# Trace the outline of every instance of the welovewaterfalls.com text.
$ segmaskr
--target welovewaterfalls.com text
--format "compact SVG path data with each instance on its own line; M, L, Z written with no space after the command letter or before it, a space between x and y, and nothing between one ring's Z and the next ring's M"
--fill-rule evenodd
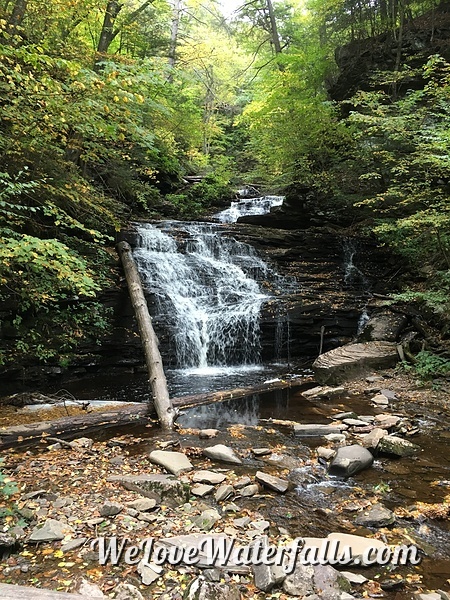
M294 571L297 564L306 565L380 565L391 564L396 565L419 564L421 560L418 548L413 545L404 545L391 548L386 546L381 548L368 546L360 556L353 556L351 547L342 544L337 540L327 540L319 547L306 545L304 538L297 538L289 546L273 545L268 544L263 537L245 546L241 546L233 539L222 537L204 539L195 544L185 546L164 544L153 538L148 538L137 544L131 544L128 538L120 539L116 537L107 538L99 537L92 541L91 548L98 553L98 560L101 565L109 564L116 565L122 562L131 565L141 563L149 565L187 565L203 567L225 567L231 569L235 567L264 565L281 567L287 576Z

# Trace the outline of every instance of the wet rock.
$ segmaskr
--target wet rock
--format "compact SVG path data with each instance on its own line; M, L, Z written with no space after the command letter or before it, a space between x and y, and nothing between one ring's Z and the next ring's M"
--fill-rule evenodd
M233 484L235 489L239 489L247 486L251 484L251 479L247 476L245 476L240 478Z
M371 466L373 462L373 455L366 449L359 445L355 444L350 446L343 447L338 449L335 456L331 462L329 469L329 474L343 477L351 477L362 470Z
M205 429L199 431L199 438L202 439L210 439L216 437L220 433L219 430L215 429Z
M78 593L82 596L86 596L90 599L101 598L105 598L104 594L98 586L84 579L83 579L78 589Z
M335 434L331 433L324 436L323 436L327 441L337 443L341 443L346 441L346 435L342 433Z
M139 512L146 512L154 509L157 504L155 499L145 498L139 498L135 500L127 503L127 506L136 510Z
M349 418L345 418L342 422L350 427L366 427L368 423L364 421L359 419Z
M88 538L82 537L83 538L79 538L72 540L71 540L61 546L61 551L64 552L69 552L77 549L81 547L87 542Z
M165 468L169 472L177 476L184 472L192 470L194 467L186 455L182 453L160 450L155 450L150 453L149 457L150 461Z
M202 575L192 581L183 596L183 600L241 600L241 594L238 587L232 584L207 581Z
M371 432L361 437L361 441L360 442L362 446L370 450L375 451L377 448L381 439L387 435L387 431L383 429L379 428L374 428Z
M293 572L284 579L283 585L283 589L287 594L295 596L309 596L314 593L314 587L313 583L314 573L314 568L309 565L304 565L297 563Z
M382 394L378 394L371 398L371 402L377 405L382 406L387 406L389 403L389 399L385 396Z
M405 580L401 579L387 579L379 581L381 589L385 591L396 591L404 588L405 586Z
M358 515L355 521L356 524L361 526L378 528L385 527L392 525L395 521L394 513L381 504L376 504L369 509Z
M241 489L240 492L241 496L245 497L249 497L254 496L254 495L259 493L259 486L256 484L250 484Z
M323 447L317 447L316 450L318 457L321 458L325 459L326 461L331 460L334 456L336 452L335 450L329 448Z
M272 454L272 450L269 448L252 448L252 453L253 453L255 457L259 457L266 456Z
M377 427L384 429L389 429L394 427L398 425L400 421L400 417L395 416L387 414L380 414L382 415L377 415L374 422Z
M209 494L214 490L214 486L213 485L203 484L197 484L191 488L191 493L196 496L200 497L204 497Z
M383 437L378 445L378 452L387 455L401 457L406 457L414 455L422 449L419 446L402 438L391 435Z
M332 434L340 434L347 427L343 425L313 424L294 424L294 435L304 437L317 437L324 436Z
M226 475L206 470L201 470L194 473L192 480L197 483L206 483L211 485L215 485L220 484L226 479Z
M347 579L351 584L360 585L365 583L369 580L368 579L362 575L346 571L341 571L341 575Z
M234 493L234 487L228 484L225 484L218 487L215 493L215 501L220 502L228 498Z
M371 316L358 336L358 341L378 341L396 342L401 332L407 324L407 317L402 314L392 312L388 310L382 310Z
M214 526L221 518L220 514L214 509L208 509L204 511L200 515L193 520L196 526L197 526L204 531L210 531Z
M145 558L138 563L137 570L141 577L143 585L151 585L155 581L163 574L163 570L160 566L153 563L148 563Z
M233 449L222 444L219 444L214 446L208 447L203 449L203 454L210 459L229 463L236 464L242 464L242 462L236 454Z
M289 482L287 480L279 478L263 472L259 471L255 474L255 478L258 482L272 490L277 492L282 493L286 492L289 486Z
M189 485L179 481L168 475L160 474L143 474L134 476L124 476L120 475L108 477L107 482L117 482L126 489L137 492L143 496L153 499L159 504L164 500L164 503L173 507L183 504L189 500L190 490Z
M285 454L272 453L265 461L267 464L275 466L280 469L288 469L290 470L298 468L303 465L303 461L296 457Z
M36 542L55 541L64 539L65 536L74 532L73 528L66 523L53 519L47 519L42 527L38 526L33 529L29 539L32 542Z
M107 501L100 507L99 511L101 516L105 518L115 516L121 513L124 509L124 505L117 502L113 502Z
M399 361L395 343L384 342L380 341L372 341L363 343L351 344L334 349L327 352L318 357L313 363L313 367L317 381L330 384L337 383L364 373L374 368L388 368L395 365Z
M341 420L350 418L351 419L356 419L358 416L355 412L351 411L347 411L349 412L338 413L333 415L332 418L336 420Z
M259 564L253 564L252 568L254 579L254 584L256 588L264 592L268 592L283 582L286 576L282 566ZM264 536L254 543L260 544L263 549L269 547L269 542L267 536Z
M114 590L114 600L145 600L138 588L133 585L126 583L120 583Z
M333 399L342 397L346 392L346 388L342 387L319 386L301 393L305 398L329 399Z

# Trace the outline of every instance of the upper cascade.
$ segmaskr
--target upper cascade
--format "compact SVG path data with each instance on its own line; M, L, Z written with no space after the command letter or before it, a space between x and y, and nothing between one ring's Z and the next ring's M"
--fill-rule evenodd
M257 197L253 198L243 198L232 202L230 207L214 215L214 217L222 223L235 223L241 216L262 215L270 213L272 207L280 206L283 204L285 197L281 196L270 195L270 196Z

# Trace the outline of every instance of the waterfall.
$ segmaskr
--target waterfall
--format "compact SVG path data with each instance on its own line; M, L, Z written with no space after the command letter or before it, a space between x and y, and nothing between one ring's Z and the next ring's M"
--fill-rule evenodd
M349 286L358 288L365 294L369 293L370 284L367 278L361 270L357 266L355 263L355 257L357 253L357 246L354 240L346 239L343 245L344 259L344 283Z
M272 207L278 206L282 206L285 196L263 196L265 197L249 198L244 198L231 203L230 207L214 215L221 223L233 223L237 221L240 216L261 215L269 213Z
M259 361L260 346L259 329L259 316L261 305L268 297L260 288L257 280L264 280L271 274L267 266L251 246L222 235L218 225L175 222L166 222L158 225L144 224L138 226L138 245L134 253L146 290L154 296L158 313L168 319L175 343L177 364L178 368L189 368L196 372L231 365L252 365Z

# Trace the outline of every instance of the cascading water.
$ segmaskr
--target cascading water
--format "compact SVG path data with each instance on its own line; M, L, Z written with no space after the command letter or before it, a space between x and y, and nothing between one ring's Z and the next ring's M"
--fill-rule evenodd
M268 296L261 291L257 279L262 280L268 276L269 269L250 246L222 235L217 226L197 223L167 222L158 226L147 224L140 225L138 229L139 245L134 252L145 287L156 298L158 311L169 318L175 341L177 364L178 368L188 368L194 373L210 372L215 369L231 365L251 365L258 362L260 349L259 328L259 315L261 306Z
M244 198L231 203L230 207L214 215L221 223L231 223L236 222L239 217L253 215L261 215L269 213L272 207L281 206L284 200L284 196L263 196L265 197L249 198Z
M355 263L355 257L357 254L357 246L354 240L349 240L347 239L344 244L343 248L344 252L344 283L349 286L360 291L362 296L367 299L371 295L370 288L370 282L364 274ZM367 311L367 300L362 308L362 309L357 326L357 336L362 332L370 317Z

